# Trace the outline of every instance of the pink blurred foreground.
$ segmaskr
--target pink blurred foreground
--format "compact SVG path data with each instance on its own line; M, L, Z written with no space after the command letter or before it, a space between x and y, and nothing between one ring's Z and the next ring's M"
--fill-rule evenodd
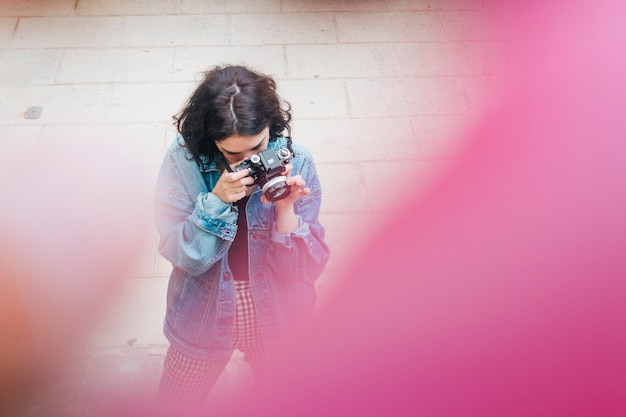
M469 135L467 151L430 192L417 199L407 192L407 206L385 225L381 225L337 291L310 328L294 336L261 386L216 405L215 416L352 416L626 416L626 125L623 114L626 104L626 29L622 22L626 6L619 1L579 2L556 1L546 5L524 3L508 16L513 39L521 39L510 51L516 67L507 101L490 111ZM13 173L32 194L21 190L3 174L3 190L9 190L9 209L3 217L0 325L14 343L0 346L0 393L25 369L40 372L63 355L106 301L107 290L133 254L131 250L139 235L136 228L109 229L110 224L132 225L137 212L99 210L112 194L116 202L132 200L133 192L105 187L110 183L97 176L89 179L87 211L79 208L81 201L71 200L77 212L67 211L58 201L59 193L72 196L81 182L66 183L67 173L57 166L51 187L44 188L48 178L25 169ZM186 415L183 411L152 409L149 415ZM125 414L146 415L145 404L138 404ZM26 229L28 241L14 239ZM101 263L103 253L110 262Z
M233 415L260 416L608 416L626 415L626 146L626 53L625 4L607 1L590 3L557 1L550 5L525 4L511 14L511 31L525 30L511 55L517 66L508 100L488 115L470 135L469 151L425 197L413 202L407 193L407 207L376 233L341 287L322 312L312 331L297 336L297 341L282 353L274 372L253 399L238 407L225 406Z
M124 150L96 145L94 139L69 138L51 141L54 146L44 146L23 158L4 154L0 159L0 186L2 202L0 206L0 326L2 332L0 347L0 411L7 416L12 408L28 406L39 389L53 384L73 366L76 359L76 347L82 342L116 294L121 279L126 277L141 251L150 222L147 188L130 161L122 156Z

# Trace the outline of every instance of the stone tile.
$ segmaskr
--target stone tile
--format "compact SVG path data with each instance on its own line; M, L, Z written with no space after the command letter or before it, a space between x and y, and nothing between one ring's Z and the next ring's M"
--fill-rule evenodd
M63 86L51 85L49 86L0 86L0 96L4 98L0 102L0 124L35 125L50 123L75 123L79 124L99 122L103 120L105 107L110 88L105 85L79 85ZM43 106L41 118L33 120L24 119L24 113L29 106Z
M329 246L331 253L330 267L334 269L343 269L350 263L355 261L354 256L359 253L363 245L368 243L373 233L383 225L387 217L383 214L379 213L320 213L320 221L326 229L326 240Z
M37 150L42 155L56 154L60 149L73 153L77 157L86 158L91 164L90 169L103 175L115 182L129 185L127 191L133 191L133 204L128 206L127 210L136 212L140 219L133 224L142 229L144 240L137 247L133 262L119 277L152 276L154 269L154 261L142 262L146 253L153 257L154 225L152 210L153 202L154 179L145 174L151 171L147 165L157 166L158 162L150 159L156 149L162 148L163 138L156 135L163 128L155 127L155 137L143 139L135 132L140 132L141 128L102 125L92 124L81 126L73 124L66 125L48 125L43 128ZM97 155L109 155L108 163ZM115 154L115 159L109 158Z
M127 84L118 83L113 86L107 120L111 122L162 122L167 123L172 121L172 116L178 113L182 108L189 96L193 91L193 86L188 83L161 83Z
M285 61L282 46L254 46L249 47L227 46L221 47L189 47L177 48L175 55L171 81L188 81L201 80L203 72L215 65L224 65L228 64L248 66L257 71L269 75L278 80L285 78Z
M95 0L81 0L77 2L76 15L104 15L108 16L127 15L165 15L176 14L177 10L177 0L135 0L131 1L123 0L109 0L105 1Z
M161 256L157 254L155 270L155 275L158 276L165 276L169 277L170 274L173 268L171 264L171 263Z
M116 124L62 125L48 125L43 127L40 140L45 143L62 138L66 141L82 142L87 141L96 141L114 148L123 153L125 157L139 168L152 167L159 167L162 160L166 141L165 134L165 123L138 123Z
M466 92L469 107L471 112L478 115L485 112L494 107L497 107L505 97L510 96L505 93L513 87L510 83L510 79L506 76L494 75L496 76L486 76L464 77L462 81Z
M155 249L156 241L156 233L154 230L154 223L150 222L150 232L139 253L134 261L134 263L126 273L127 278L148 278L156 276L155 271L155 261L156 253ZM150 196L153 196L152 190L154 189L150 188ZM152 207L151 203L148 207Z
M168 149L169 145L173 142L178 135L177 127L174 125L173 120L167 120L165 134L166 140L165 145L165 149ZM183 107L184 103L184 101L181 105L181 109ZM192 91L191 88L190 91Z
M305 120L296 120L292 127L294 140L308 148L313 155L317 163L336 162L384 161L392 165L397 160L419 160L419 152L418 143L409 118L398 118L388 119L378 118L374 120L370 119Z
M323 192L321 212L346 213L356 213L365 211L365 203L362 186L362 181L360 171L358 165L354 163L333 164L319 163L316 166L320 180Z
M395 117L408 115L429 114L462 114L467 113L467 104L458 80L446 78L427 78L423 79L382 79L360 80L347 80L347 86L351 109L352 117Z
M19 147L24 146L29 148L37 145L41 131L41 126L24 126L4 125L0 125L0 139L3 145L11 146L15 145Z
M49 84L53 82L59 64L60 50L35 49L33 50L0 50L0 84Z
M168 344L162 332L163 320L165 316L167 282L167 278L156 278L135 278L125 280L117 298L113 300L103 320L96 326L90 339L93 346L127 346L130 340L138 345L157 345Z
M382 44L331 44L329 45L295 45L286 47L287 65L290 78L356 78L393 77L398 75L395 60L391 46Z
M13 157L25 157L32 154L36 149L39 142L39 138L41 127L39 126L0 126L0 144L1 154L5 157L10 155Z
M502 77L482 74L500 72L500 54L491 49L501 23L489 13L494 0L323 0L306 2L297 0L137 0L133 2L84 0L0 0L0 47L0 107L0 151L4 155L54 147L59 135L65 140L100 140L125 149L126 155L133 159L152 187L164 152L176 133L170 116L178 112L193 89L197 74L214 64L241 63L273 76L279 81L279 91L294 107L293 138L313 151L324 190L321 218L333 256L318 286L325 297L330 294L357 250L407 197L425 192L463 145L463 131L492 101ZM125 347L129 341L140 346L159 346L161 360L168 343L162 335L166 288L171 264L156 253L157 235L153 229L136 269L127 284L94 336L94 344ZM98 362L122 378L128 370L143 366L140 359L123 350L121 362ZM236 355L221 379L232 391L246 364ZM22 115L28 105L43 105L42 119L25 121ZM53 71L55 48L63 48L60 71L55 77Z
M241 0L235 1L213 0L181 0L181 4L180 9L182 14L201 14L224 13L267 13L278 12L280 9L280 0Z
M0 48L8 48L11 42L13 36L14 30L17 24L17 18L0 17Z
M50 48L73 47L109 47L118 46L119 39L122 28L122 17L35 17L20 19L13 41L13 48Z
M404 76L428 76L481 75L506 72L507 68L507 60L504 49L500 43L491 42L483 43L455 43L406 43L394 45L401 72Z
M504 31L497 20L496 15L487 12L475 11L438 11L438 15L441 22L446 39L450 41L461 41L465 40L476 41L498 41L504 39Z
M434 3L438 0L383 0L384 6L386 11L390 11L394 12L401 11L421 11L435 9Z
M485 10L495 7L497 0L383 0L386 10L393 11L427 10Z
M308 13L286 14L248 14L232 15L230 25L230 45L257 45L335 43L336 39L333 21L333 15L329 13Z
M343 277L342 275L345 270L345 263L341 263L342 259L336 256L336 252L333 252L332 242L330 243L326 243L330 245L331 256L322 272L315 283L317 293L317 297L315 307L319 312L321 308L324 308L325 303L336 289L338 284L340 284L339 279Z
M376 13L355 13L341 12L336 14L339 42L344 43L373 42L398 42L439 41L443 38L435 12L416 12L402 13L398 12Z
M498 8L500 5L506 3L499 0L432 0L432 4L434 8L442 10L492 10Z
M155 46L190 45L224 45L228 44L227 15L186 16L125 16L122 40L122 46L150 47Z
M292 81L289 80L280 82L278 89L279 93L283 99L291 103L293 111L294 118L304 119L319 118L344 118L348 117L348 107L344 82L341 80L302 80Z
M12 16L16 17L37 16L68 16L73 13L76 0L57 0L53 1L47 0L11 0L7 1L1 1L0 16Z
M168 81L174 54L174 48L101 48L97 49L69 49L64 52L57 79L58 83L65 83L136 82Z
M463 150L470 132L477 118L470 116L455 116L447 115L445 116L419 116L413 117L413 121L416 127L418 138L420 159L432 159L453 158L458 156Z
M358 1L346 0L322 0L312 1L290 0L282 0L282 11L291 13L294 12L324 12L347 11L371 11L369 12L383 11L383 4L378 0L362 0Z
M143 250L136 260L133 270L129 273L129 277L137 278L141 277L146 278L155 276L156 257L157 235L155 228L151 226L149 236L143 247ZM152 220L154 218L153 213L149 213ZM151 225L153 225L154 221L151 221Z
M157 392L164 356L160 354L151 354L151 347L133 346L131 338L129 345L106 349L101 348L91 354L87 365L80 378L80 391L89 393L88 398L107 398L109 403L115 403L116 399L126 396L128 398L132 392L133 398L150 398ZM81 406L73 403L66 408L71 409L77 409ZM103 403L102 408L107 408Z
M368 211L392 211L403 207L407 200L418 194L423 194L431 187L447 166L447 162L439 161L399 162L391 166L387 163L377 161L361 163Z

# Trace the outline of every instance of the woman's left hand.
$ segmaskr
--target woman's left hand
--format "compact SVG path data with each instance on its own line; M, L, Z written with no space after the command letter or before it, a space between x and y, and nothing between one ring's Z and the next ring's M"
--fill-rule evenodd
M277 209L286 208L292 206L297 200L310 193L310 189L306 187L306 183L300 175L290 176L292 169L292 164L286 164L286 168L283 175L287 177L286 184L290 187L291 191L289 195L285 198L274 202ZM264 195L261 196L261 201L266 204L270 203Z
M291 192L286 198L273 202L276 210L276 229L279 233L286 234L294 232L298 226L298 220L294 208L295 201L310 193L310 189L306 187L306 183L303 178L299 175L291 177L290 175L292 168L291 164L287 164L284 174L287 177L286 184L291 187ZM265 196L261 196L261 201L265 203L269 203Z

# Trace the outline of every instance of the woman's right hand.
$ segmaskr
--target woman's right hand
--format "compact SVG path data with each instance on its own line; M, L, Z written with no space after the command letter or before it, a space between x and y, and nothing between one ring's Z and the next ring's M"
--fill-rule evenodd
M212 191L213 194L217 196L226 203L230 203L235 202L243 198L248 194L248 190L251 189L250 185L254 184L254 178L250 177L248 170L244 170L232 172L223 172Z

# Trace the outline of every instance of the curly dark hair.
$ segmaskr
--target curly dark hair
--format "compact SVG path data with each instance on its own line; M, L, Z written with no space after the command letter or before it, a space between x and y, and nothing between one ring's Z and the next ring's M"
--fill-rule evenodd
M244 66L217 66L204 73L204 79L191 96L182 111L174 117L174 124L184 139L185 145L195 160L199 160L201 154L213 159L219 152L215 143L234 135L251 136L259 134L264 128L269 127L271 141L281 136L286 129L290 135L291 107L288 103L281 100L276 91L276 82L270 77L256 72Z

